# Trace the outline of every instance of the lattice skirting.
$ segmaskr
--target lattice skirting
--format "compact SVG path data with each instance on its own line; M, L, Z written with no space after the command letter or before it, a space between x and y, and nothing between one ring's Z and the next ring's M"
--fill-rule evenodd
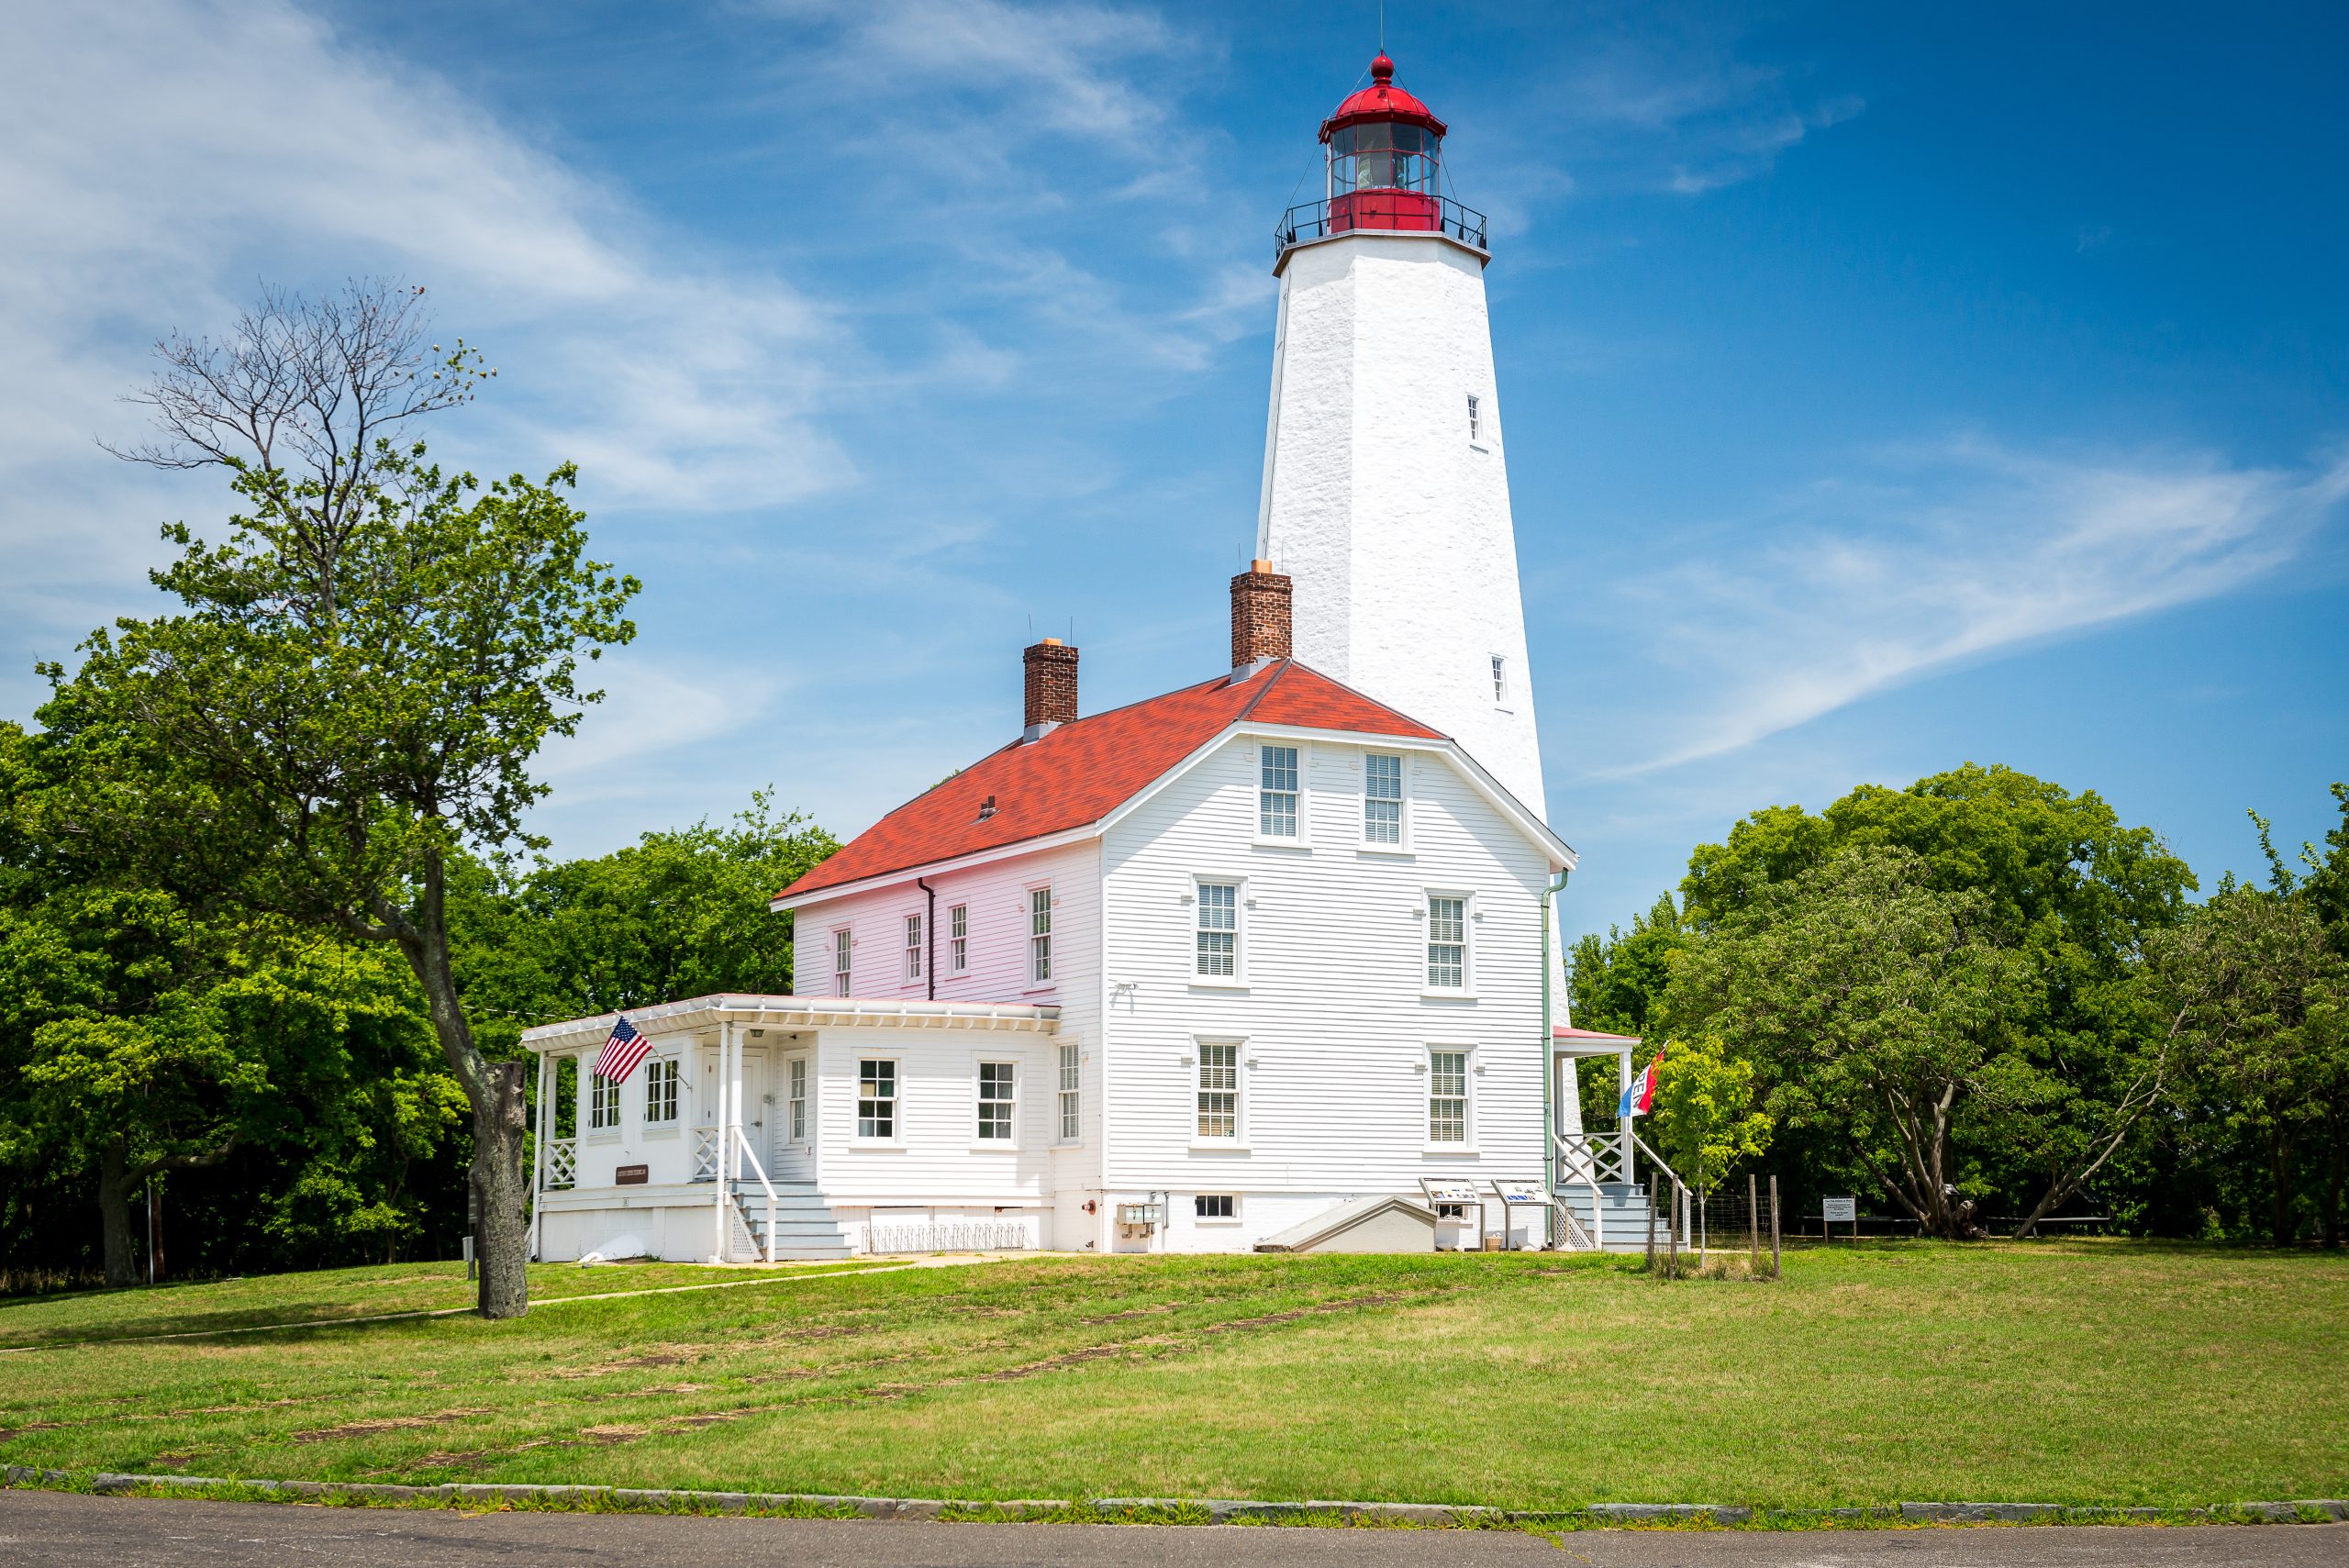
M876 1253L1030 1250L1035 1245L1032 1229L1025 1220L960 1219L928 1222L876 1223L870 1228L869 1251Z

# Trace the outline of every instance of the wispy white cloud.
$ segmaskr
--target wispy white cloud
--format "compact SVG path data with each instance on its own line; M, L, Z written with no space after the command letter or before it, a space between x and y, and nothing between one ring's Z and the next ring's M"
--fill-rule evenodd
M1659 705L1624 764L1593 771L1600 776L1639 775L1737 751L1876 694L1941 670L2243 588L2297 559L2349 494L2349 456L2302 470L2233 467L2214 460L2093 460L2034 454L1976 439L1886 455L1862 477L1824 482L1735 533L1765 541L1747 548L1715 538L1689 542L1678 565L1623 584L1612 607L1687 700Z

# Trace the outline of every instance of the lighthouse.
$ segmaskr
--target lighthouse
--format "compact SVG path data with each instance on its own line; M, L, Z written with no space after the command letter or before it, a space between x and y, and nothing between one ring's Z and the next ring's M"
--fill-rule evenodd
M1443 194L1442 145L1448 128L1421 100L1394 83L1394 62L1382 51L1371 64L1372 84L1346 98L1319 128L1326 174L1321 196L1285 213L1275 235L1279 298L1256 554L1292 579L1294 653L1302 662L1448 734L1536 817L1547 817L1483 273L1489 257L1484 217Z

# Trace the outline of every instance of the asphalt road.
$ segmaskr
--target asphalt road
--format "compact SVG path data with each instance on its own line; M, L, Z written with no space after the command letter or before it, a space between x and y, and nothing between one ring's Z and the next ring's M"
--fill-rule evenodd
M2182 1568L2242 1564L2255 1568L2339 1568L2349 1562L2349 1525L2179 1528L2024 1527L1816 1532L1575 1532L1560 1545L1518 1533L1232 1527L1109 1527L718 1518L508 1513L468 1517L444 1512L140 1499L0 1489L0 1568L85 1564L117 1568L985 1568L1107 1564L1148 1568L1313 1568L1397 1564L1490 1568L1586 1563L1609 1568Z

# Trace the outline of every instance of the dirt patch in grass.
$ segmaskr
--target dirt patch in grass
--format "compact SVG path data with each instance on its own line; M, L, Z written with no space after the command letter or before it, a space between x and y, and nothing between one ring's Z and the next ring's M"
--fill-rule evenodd
M429 1416L381 1418L351 1421L333 1427L288 1433L288 1440L305 1444L367 1437L391 1431L419 1429L497 1413L492 1407L473 1407L439 1412Z

